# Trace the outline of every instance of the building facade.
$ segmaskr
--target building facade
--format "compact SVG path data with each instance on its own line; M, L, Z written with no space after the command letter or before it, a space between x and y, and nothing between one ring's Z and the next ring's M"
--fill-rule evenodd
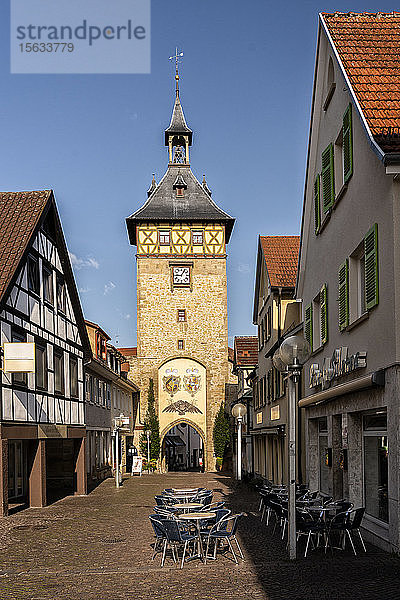
M258 358L258 341L257 336L235 336L233 352L234 357L233 364L233 372L237 377L237 383L235 386L235 396L228 409L230 415L232 406L237 403L242 403L246 406L247 412L243 420L242 435L242 473L250 476L254 472L253 449L253 443L251 434L253 422L253 387L249 380L250 374L257 368ZM237 466L237 437L236 428L233 426L233 465Z
M204 455L203 459L206 469L215 469L212 435L214 419L225 396L225 385L229 379L228 351L226 249L235 220L215 205L204 178L201 184L192 172L189 161L189 149L192 143L192 132L186 124L180 100L177 75L175 101L170 125L165 132L165 144L168 148L169 163L166 173L158 184L153 177L146 203L126 220L130 243L137 248L136 260L137 272L137 355L129 358L133 379L140 389L142 416L146 408L145 402L150 379L153 379L162 441L162 464L165 468L166 452L164 440L171 428L183 423L193 428L201 437Z
M387 55L400 50L399 14L336 13L320 15L303 214L297 296L303 300L304 333L312 348L312 354L304 370L305 393L299 404L304 410L307 453L307 477L309 486L339 498L346 497L357 506L365 506L364 530L373 542L389 550L400 551L399 456L399 426L400 345L399 312L400 253L399 240L400 206L398 109L400 76L387 62ZM369 48L376 48L373 57Z
M90 347L70 262L52 190L43 191L0 193L0 210L2 217L0 232L1 264L0 291L1 298L0 317L1 343L35 343L35 368L28 372L7 372L3 359L1 378L0 465L0 515L6 516L10 505L45 506L49 498L65 493L86 494L86 484L84 454L86 434L83 362L90 357Z
M254 393L254 413L252 430L255 474L277 484L287 484L287 470L288 448L287 440L288 406L286 379L273 365L272 358L283 339L284 335L298 325L300 320L300 312L299 305L294 298L300 238L296 236L259 236L253 318L253 322L258 328L258 358L257 377L253 379Z

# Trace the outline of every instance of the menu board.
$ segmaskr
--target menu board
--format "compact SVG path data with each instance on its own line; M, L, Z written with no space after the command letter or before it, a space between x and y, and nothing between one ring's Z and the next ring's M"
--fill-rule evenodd
M142 472L143 458L139 456L133 456L132 459L132 469L131 473L132 475L137 474L141 475Z

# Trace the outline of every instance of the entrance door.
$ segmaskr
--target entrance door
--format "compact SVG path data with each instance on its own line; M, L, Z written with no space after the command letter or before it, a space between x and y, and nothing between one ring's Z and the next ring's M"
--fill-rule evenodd
M8 460L8 499L14 502L19 502L24 499L26 492L26 483L25 448L22 440L10 440L8 449L9 453Z

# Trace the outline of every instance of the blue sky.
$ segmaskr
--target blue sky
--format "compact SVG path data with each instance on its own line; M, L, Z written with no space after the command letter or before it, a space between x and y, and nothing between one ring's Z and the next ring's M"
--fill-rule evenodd
M0 70L0 186L1 190L54 189L74 267L85 317L100 324L121 347L136 344L135 249L129 246L124 219L143 203L154 171L158 182L167 167L167 154L162 134L169 123L174 97L173 65L167 60L177 46L186 54L181 68L181 98L187 121L195 134L191 157L192 169L199 179L205 173L215 201L237 220L228 250L229 343L235 335L253 334L252 311L257 235L299 234L318 16L319 11L390 11L395 8L387 3L288 1L284 3L255 0L240 3L229 0L186 0L182 2L152 1L151 54L151 75L10 75L8 2L1 5Z

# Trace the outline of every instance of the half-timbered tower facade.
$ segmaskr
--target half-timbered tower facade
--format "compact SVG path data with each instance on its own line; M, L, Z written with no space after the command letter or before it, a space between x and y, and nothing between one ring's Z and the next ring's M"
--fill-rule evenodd
M35 366L33 372L8 372L3 368L1 373L0 466L0 514L7 515L9 504L27 504L31 506L45 506L47 494L61 487L80 494L86 493L85 460L85 425L83 368L84 356L90 356L90 347L66 246L52 191L0 193L0 210L2 217L0 232L0 318L1 346L8 342L33 342L35 346Z
M226 249L235 220L214 204L205 178L201 184L192 172L189 161L189 152L193 135L186 122L180 100L177 75L176 96L170 125L165 132L165 144L168 148L169 163L166 173L158 184L153 176L146 203L126 220L130 243L137 247L137 356L131 358L133 375L141 389L141 398L146 398L150 377L154 380L165 466L167 449L163 441L172 427L182 423L194 428L201 438L205 456L200 456L199 464L208 469L215 468L212 433L215 415L224 399L225 385L229 378L228 355ZM186 464L193 465L194 457L190 456Z

